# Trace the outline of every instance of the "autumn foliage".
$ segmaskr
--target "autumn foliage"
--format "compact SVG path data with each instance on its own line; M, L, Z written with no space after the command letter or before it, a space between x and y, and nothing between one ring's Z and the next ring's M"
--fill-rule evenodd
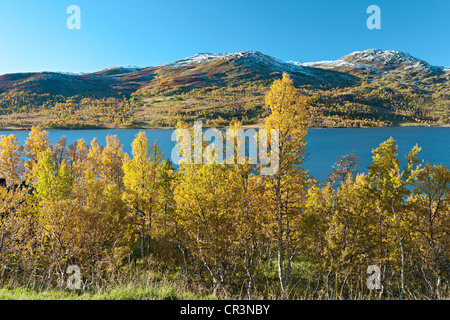
M368 298L444 298L449 296L448 283L450 276L450 170L442 165L421 165L417 145L401 162L394 139L389 139L373 150L373 162L365 173L355 172L357 157L352 154L339 159L326 182L316 181L302 166L307 146L305 141L310 101L299 94L287 74L273 84L266 98L267 115L263 128L280 130L280 141L279 156L279 171L273 175L261 175L261 165L245 164L183 164L176 170L142 131L137 135L130 155L124 153L118 136L108 136L104 147L94 140L87 144L83 139L67 145L64 137L55 145L50 145L47 132L34 126L24 146L20 146L14 135L0 137L0 174L7 181L0 186L0 279L4 285L12 277L21 283L63 288L68 265L77 265L81 268L84 290L100 286L137 265L143 270L155 270L187 279L196 288L200 286L217 295L235 297L351 299ZM366 286L367 268L372 265L379 266L381 285L378 290L371 290ZM179 127L190 128L188 124L180 122Z

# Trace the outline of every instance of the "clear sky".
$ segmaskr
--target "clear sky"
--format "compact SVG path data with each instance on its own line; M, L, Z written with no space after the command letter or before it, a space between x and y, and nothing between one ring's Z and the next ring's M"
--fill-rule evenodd
M225 0L191 0L121 0L0 0L0 74L27 71L56 71L91 72L114 66L136 65L142 67L171 62L197 53L230 52L256 50L283 60L306 62L324 60L334 60L354 51L372 48L402 50L436 65L450 66L450 0L428 0L424 1L408 0L312 0L308 1L298 0ZM365 24L369 16L366 12L367 7L373 4L381 7L381 30L369 30ZM81 10L81 30L69 30L65 23L69 16L66 12L68 5L78 5Z

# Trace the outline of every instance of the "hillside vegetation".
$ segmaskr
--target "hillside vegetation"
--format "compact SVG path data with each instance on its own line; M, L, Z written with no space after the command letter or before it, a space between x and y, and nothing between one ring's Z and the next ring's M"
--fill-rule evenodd
M200 54L170 64L147 68L112 68L85 75L46 73L12 74L0 76L0 128L31 128L34 124L46 128L139 128L161 126L174 126L179 121L203 120L206 124L226 126L236 119L246 125L260 125L264 116L264 97L274 79L279 79L283 72L289 72L301 94L310 97L312 101L309 108L311 127L342 127L416 125L448 125L450 121L450 71L441 67L436 67L402 52L395 51L367 50L353 53L338 60L309 63L284 62L257 52L248 52L229 54Z

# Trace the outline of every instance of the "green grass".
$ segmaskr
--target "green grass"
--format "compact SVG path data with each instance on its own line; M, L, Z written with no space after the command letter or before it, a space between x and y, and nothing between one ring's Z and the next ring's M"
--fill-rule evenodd
M210 295L200 295L187 291L177 291L173 286L165 285L150 287L139 287L134 285L130 285L99 291L90 291L84 292L80 291L52 289L48 290L40 290L29 288L16 288L12 289L0 288L0 300L210 300L216 298Z
M402 122L404 123L400 123L399 126L404 127L418 127L433 126L437 126L434 124L429 124L431 125L427 124L414 122Z
M194 288L189 286L187 281L182 278L178 272L169 273L164 275L158 272L143 269L142 261L134 271L131 278L124 274L118 275L100 284L95 285L79 290L62 289L54 285L50 287L41 283L37 283L33 285L27 285L19 279L14 277L0 279L0 300L205 300L218 299L202 288Z

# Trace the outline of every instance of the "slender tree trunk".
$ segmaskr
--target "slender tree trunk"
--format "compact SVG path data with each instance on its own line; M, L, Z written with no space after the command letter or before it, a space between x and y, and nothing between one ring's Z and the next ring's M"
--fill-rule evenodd
M283 208L280 193L279 188L277 188L277 192L278 212L278 269L280 285L281 285L282 295L284 295L285 291L284 271L283 258L283 223L282 219L283 213Z
M289 238L290 231L289 220L287 213L286 214L286 229L285 233L286 233L285 239L286 243L285 242L286 252L286 257L285 276L285 287L287 287L290 281L291 263L291 256Z
M2 250L4 239L5 233L3 227L2 230L0 242L0 253Z
M330 276L333 270L333 263L334 259L332 256L330 267L330 269L326 276L326 289L329 301L333 299L333 290L331 287L331 295L330 292L330 286L329 282Z
M401 237L398 230L398 226L396 226L396 234L400 248L401 252L401 285L400 300L403 300L404 297L406 277L405 272L405 252L403 239ZM392 206L392 210L394 215L394 219L397 220L397 213L394 209L393 204Z
M434 259L436 260L437 269L436 286L435 292L436 296L437 299L440 300L442 299L442 278L441 280L442 270L440 260L439 258Z
M403 241L400 241L401 251L401 280L402 282L401 287L400 300L403 300L404 296L405 288L406 277L405 272L405 258L404 245Z
M385 288L386 266L381 265L381 262L380 265L380 277L381 287L379 295L379 300L384 300L384 296Z
M144 254L145 238L145 234L143 229L142 228L141 237L141 247L140 245L141 253L141 257L144 258Z
M436 295L438 300L441 300L442 296L441 298L441 278L440 273L437 278L436 287Z

